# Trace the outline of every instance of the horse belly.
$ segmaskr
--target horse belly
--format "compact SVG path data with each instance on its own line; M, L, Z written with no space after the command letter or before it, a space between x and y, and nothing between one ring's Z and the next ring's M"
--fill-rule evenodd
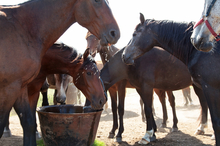
M165 74L164 76L164 74L157 78L155 80L154 88L157 88L163 90L177 90L182 89L191 85L192 85L192 82L190 74L188 72L184 72L180 74L175 74L169 73L171 74Z

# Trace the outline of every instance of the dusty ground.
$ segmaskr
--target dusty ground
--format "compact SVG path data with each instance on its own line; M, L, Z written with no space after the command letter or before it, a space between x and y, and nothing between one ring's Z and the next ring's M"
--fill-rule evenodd
M209 118L208 129L207 127L205 135L195 136L194 133L198 125L198 117L200 112L200 108L197 97L191 88L191 93L193 100L194 105L185 107L183 105L183 96L181 91L175 91L174 94L176 98L176 102L177 116L179 121L178 126L180 131L178 132L169 133L172 126L172 111L167 100L168 115L168 119L167 128L158 128L158 132L156 133L157 141L147 145L162 146L191 146L214 145L215 141L211 140L211 136L213 132L211 123ZM108 139L107 137L112 127L112 115L110 107L108 110L109 113L103 112L102 115L97 134L97 139L104 141L108 146L128 146L139 145L138 142L145 134L146 124L142 122L141 118L139 100L139 95L132 88L127 95L125 101L125 107L124 124L125 130L123 134L123 142L119 144L119 143L115 142L115 139ZM22 146L22 130L17 116L11 116L10 119L10 127L12 131L12 137L8 138L0 138L0 146ZM160 103L158 99L155 94L154 106L155 106L156 115L155 119L158 126L159 127L162 120L162 111ZM109 101L109 108L111 104Z

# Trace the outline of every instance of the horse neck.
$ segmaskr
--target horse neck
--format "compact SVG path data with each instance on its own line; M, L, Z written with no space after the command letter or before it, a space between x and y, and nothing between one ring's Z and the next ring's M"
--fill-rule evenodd
M37 45L40 45L43 49L43 55L46 51L72 24L76 21L74 17L74 4L77 0L65 0L65 2L64 2L60 0L43 0L39 1L35 0L37 1L30 1L26 3L20 5L17 9L15 14L13 14L22 27L29 36L32 40L36 41Z
M193 53L197 51L196 50L193 46L190 41L190 38L192 32L186 28L183 32L173 33L171 32L174 30L168 30L168 28L161 26L159 27L161 28L157 29L157 37L155 37L156 39L156 44L153 45L161 47L168 52L173 55L180 60L185 64L187 65L190 60ZM184 33L189 33L186 35L190 37L183 37L182 36L182 40L174 39L177 35L186 34ZM166 29L167 32L170 32L168 36L167 34L160 30L165 29ZM172 27L168 27L171 29L172 29Z
M108 49L105 45L105 47L101 47L100 51L99 52L102 62L104 65L107 61L108 63L108 59L109 61L111 57L112 59L112 57L119 49L114 46L110 46Z
M79 54L75 51L71 53L66 53L67 55L59 55L59 53L61 53L63 54L63 52L57 49L58 50L54 50L50 48L46 53L43 58L41 64L41 72L43 72L48 75L49 74L68 74L72 76L74 76L77 74L77 70L81 67L83 63L83 59L80 59ZM58 51L60 52L57 52ZM74 54L75 53L77 54Z
M124 80L122 79L126 79L128 78L127 74L128 66L123 62L121 57L124 49L123 49L119 51L114 55L112 57L109 61L109 62L106 63L101 71L101 75L100 75L104 82L107 81L108 83L107 87L110 87L119 81Z

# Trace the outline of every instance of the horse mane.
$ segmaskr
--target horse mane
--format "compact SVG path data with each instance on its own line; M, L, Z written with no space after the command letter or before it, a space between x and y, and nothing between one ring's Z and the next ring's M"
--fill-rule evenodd
M61 53L57 56L64 58L65 61L73 63L73 62L78 61L76 62L82 61L82 55L79 53L78 52L75 48L68 46L62 43L57 43L53 44L53 48L52 46L53 51L57 51L57 50Z
M159 29L158 30L158 34L161 39L162 37L162 42L166 42L168 46L172 47L173 48L178 48L178 56L180 56L179 58L183 57L184 55L188 57L183 60L188 60L192 51L195 50L195 49L191 42L190 37L192 35L193 27L195 23L196 22L188 22L190 23L184 22L178 22L167 20L162 20L158 21L154 20L147 20L144 22L148 24L152 23L156 23Z

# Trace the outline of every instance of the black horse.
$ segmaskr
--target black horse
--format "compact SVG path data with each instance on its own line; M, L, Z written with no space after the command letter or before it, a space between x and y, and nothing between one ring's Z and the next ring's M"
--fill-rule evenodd
M180 23L172 21L162 20L164 21L149 20L149 19L145 21L144 17L141 13L140 21L141 19L141 23L137 25L132 39L124 51L123 56L124 62L127 64L134 64L134 60L147 52L153 48L153 46L159 46L163 48L170 53L182 61L188 68L191 75L193 79L195 93L198 95L202 109L202 119L201 123L206 125L207 119L207 111L209 106L213 127L215 133L216 141L216 145L220 146L220 109L219 105L220 101L220 75L219 77L220 69L220 50L214 48L212 52L201 52L195 49L193 45L191 44L190 37L192 33L194 22L186 23ZM153 127L150 127L146 130L151 130Z

